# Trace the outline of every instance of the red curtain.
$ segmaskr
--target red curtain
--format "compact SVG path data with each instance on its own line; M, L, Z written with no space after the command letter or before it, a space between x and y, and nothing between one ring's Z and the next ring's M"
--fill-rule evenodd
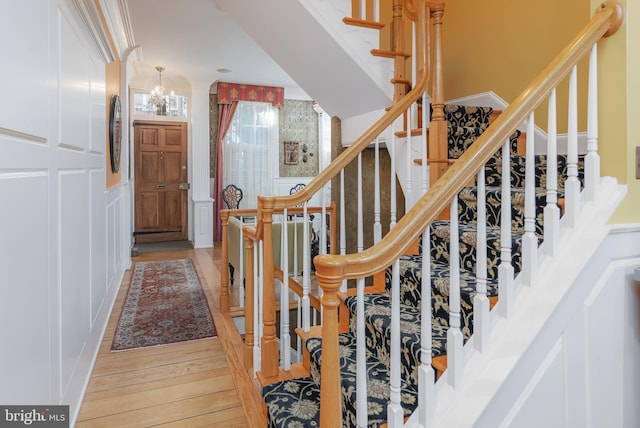
M276 87L252 85L223 82L218 82L217 88L219 104L227 104L239 101L270 102L275 107L284 107L284 88L280 87Z
M237 106L237 102L219 104L217 137L216 146L216 159L214 183L214 210L213 214L214 228L214 240L222 240L222 231L220 210L226 208L222 197L223 183L223 156L222 143L227 132Z

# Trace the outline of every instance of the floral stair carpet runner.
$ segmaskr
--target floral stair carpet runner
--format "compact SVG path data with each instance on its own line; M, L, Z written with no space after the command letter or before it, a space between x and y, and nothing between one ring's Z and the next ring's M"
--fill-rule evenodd
M365 295L365 326L367 339L368 415L369 427L377 427L386 422L389 395L390 313L391 301L390 294L391 272L389 268L385 273L386 292ZM303 378L287 380L263 387L263 396L267 406L269 427L319 427L319 391L322 338L310 338L305 345L310 354L311 376ZM417 405L417 385L420 360L420 325L422 252L420 248L420 255L402 256L400 260L401 342L402 405L406 415L412 414ZM434 357L446 354L446 336L449 323L449 222L444 220L434 221L430 228L430 246L433 318L432 323L432 351ZM473 305L475 289L477 191L475 187L467 187L459 193L459 230L462 332L466 341L472 333ZM487 293L489 297L497 296L497 268L500 262L501 158L500 151L485 166L487 217ZM445 112L451 131L449 135L449 158L458 158L488 126L492 108L447 105ZM343 423L345 427L356 427L355 411L356 389L355 338L356 298L352 296L345 299L352 320L349 332L339 335L343 409ZM524 231L524 156L517 155L517 140L520 135L518 130L511 138L512 257L515 275L521 270L521 242ZM535 160L536 210L536 234L542 243L542 213L546 200L546 157L537 155ZM563 196L567 165L565 156L558 155L558 198ZM583 162L581 157L579 165L579 177L582 181Z

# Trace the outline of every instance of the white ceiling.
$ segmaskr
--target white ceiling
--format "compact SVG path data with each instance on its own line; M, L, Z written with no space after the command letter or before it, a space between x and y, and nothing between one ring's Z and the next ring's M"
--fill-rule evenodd
M285 97L297 99L309 99L309 97L287 73L224 12L219 9L215 0L126 0L135 44L140 46L135 53L137 59L134 64L137 73L149 75L155 73L154 67L162 65L166 69L163 73L164 85L170 90L171 81L187 80L192 86L195 82L209 84L219 80L224 81L285 87ZM232 71L224 74L218 69L227 69Z

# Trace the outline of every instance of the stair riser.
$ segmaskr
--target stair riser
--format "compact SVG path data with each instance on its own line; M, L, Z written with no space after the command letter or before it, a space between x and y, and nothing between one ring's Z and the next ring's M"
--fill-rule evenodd
M356 427L356 403L357 395L356 378L357 360L355 335L347 334L339 334L343 412L344 416L343 427ZM366 370L368 382L367 386L368 402L368 427L374 428L379 427L386 422L387 414L387 406L389 398L389 367L388 360L368 360ZM310 354L312 376L319 385L320 369L322 362L322 338L311 338L305 344ZM402 393L403 406L406 416L410 415L415 409L417 405L417 392L414 383L408 383L403 380L402 385L403 395Z
M459 244L460 264L462 268L472 273L476 273L477 255L477 233L475 229L470 228L466 225L461 225L459 240ZM431 238L430 242L432 259L438 261L448 264L450 261L450 230L448 222L436 221L431 228ZM486 260L487 258L487 278L495 280L498 276L498 267L501 262L501 238L499 229L492 228L488 228L486 237L487 247ZM521 233L515 232L512 233L511 256L515 274L519 273L522 265L521 258Z
M500 187L502 182L502 159L500 153L490 159L485 166L485 178L486 186L495 187ZM510 162L510 179L511 187L524 189L525 185L525 167L526 159L522 156L512 156ZM547 182L546 178L547 174L547 159L546 155L535 155L534 161L535 167L535 187L541 189L546 189ZM564 186L567 176L567 159L566 155L558 155L557 162L558 192L564 192ZM582 186L584 182L584 156L579 156L578 161L578 178Z

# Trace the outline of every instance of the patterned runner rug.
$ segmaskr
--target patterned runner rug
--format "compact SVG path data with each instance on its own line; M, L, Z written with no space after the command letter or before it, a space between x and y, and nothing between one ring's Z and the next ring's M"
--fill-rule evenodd
M203 290L192 262L188 259L163 261L145 262L136 263L127 295L113 342L110 350L115 351L161 345L216 336L216 331Z

